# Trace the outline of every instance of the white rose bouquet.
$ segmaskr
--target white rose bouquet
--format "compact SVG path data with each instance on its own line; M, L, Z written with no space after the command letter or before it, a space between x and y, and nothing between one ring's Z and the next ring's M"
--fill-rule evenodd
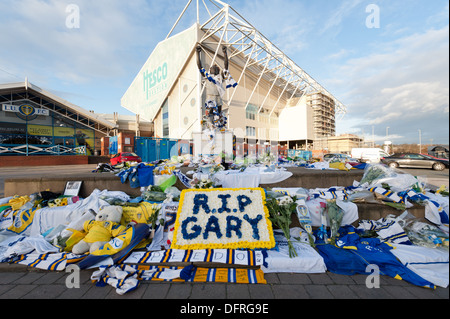
M269 211L269 220L276 226L281 229L288 242L289 252L289 257L292 258L298 256L296 251L291 241L290 232L290 226L292 219L292 214L295 214L297 205L296 202L296 197L292 198L289 196L284 196L279 198L270 198L266 199L266 206Z

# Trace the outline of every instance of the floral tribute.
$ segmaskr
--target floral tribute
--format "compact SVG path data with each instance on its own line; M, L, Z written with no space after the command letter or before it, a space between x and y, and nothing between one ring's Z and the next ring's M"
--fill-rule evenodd
M280 198L271 198L267 200L266 205L268 208L270 217L269 218L275 225L281 229L288 242L289 254L290 258L297 257L297 253L292 243L290 232L290 225L292 220L292 216L296 211L297 203L296 205L297 198L294 196L293 198L289 196L284 196Z
M246 249L263 248L270 249L276 246L273 234L272 224L269 218L269 213L265 203L265 191L261 188L217 189L193 189L185 190L181 193L173 240L171 248L192 250L197 249Z

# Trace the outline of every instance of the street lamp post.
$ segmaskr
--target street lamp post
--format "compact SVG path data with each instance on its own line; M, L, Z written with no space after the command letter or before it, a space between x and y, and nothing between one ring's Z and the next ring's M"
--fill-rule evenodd
M419 131L419 153L423 152L422 151L422 140L421 142L422 138L422 134L421 129L417 130Z
M374 149L375 145L375 139L374 130L374 126L372 126L372 146Z

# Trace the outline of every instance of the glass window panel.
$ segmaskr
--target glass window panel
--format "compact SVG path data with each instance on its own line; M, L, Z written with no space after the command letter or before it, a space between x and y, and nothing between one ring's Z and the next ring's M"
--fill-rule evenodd
M28 144L33 145L52 145L52 137L44 136L30 136L29 134L28 139Z
M0 144L8 145L17 144L26 144L26 135L18 134L1 134L0 137Z

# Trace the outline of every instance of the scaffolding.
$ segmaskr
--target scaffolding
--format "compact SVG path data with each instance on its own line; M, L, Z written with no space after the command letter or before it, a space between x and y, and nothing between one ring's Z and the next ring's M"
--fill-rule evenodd
M328 137L332 137L336 135L336 125L335 121L336 115L336 106L332 98L320 92L316 92L307 96L307 105L311 107L314 111L313 115L314 121L314 131L315 149L322 149L328 147L324 142Z

